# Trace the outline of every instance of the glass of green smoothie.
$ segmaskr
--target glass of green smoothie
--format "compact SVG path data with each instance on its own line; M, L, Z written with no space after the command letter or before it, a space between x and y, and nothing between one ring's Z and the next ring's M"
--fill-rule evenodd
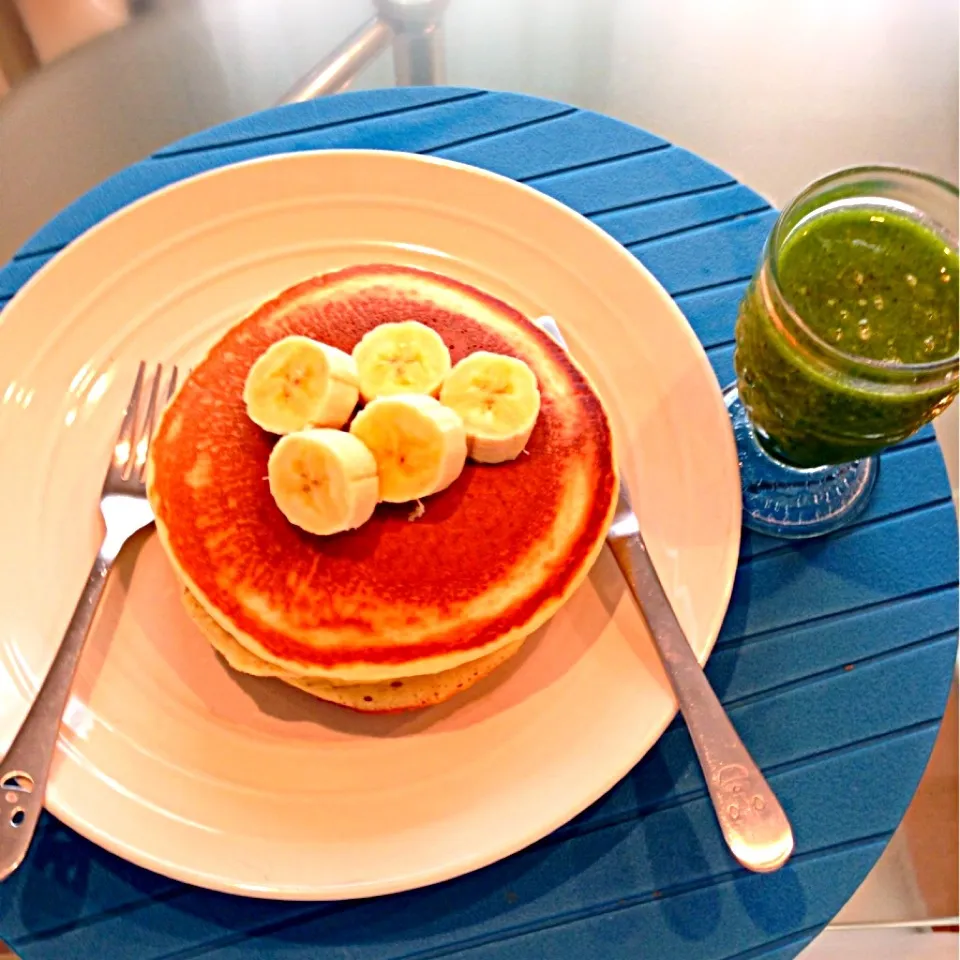
M851 521L866 507L878 470L877 452L910 436L949 406L958 391L958 188L937 178L901 168L877 166L841 170L810 185L782 211L768 239L757 270L741 302L736 325L736 384L725 395L737 440L743 486L745 525L766 534L794 538L818 536Z

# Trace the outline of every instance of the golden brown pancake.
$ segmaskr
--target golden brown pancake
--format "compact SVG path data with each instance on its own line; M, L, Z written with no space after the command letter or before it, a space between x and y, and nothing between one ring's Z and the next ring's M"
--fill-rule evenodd
M292 675L252 654L212 619L186 588L182 598L187 611L207 640L233 669L252 676L273 677L316 697L357 711L373 713L391 713L418 709L439 704L462 692L491 673L519 650L525 638L521 638L482 657L438 673L381 681L377 683L342 684L319 677L307 678Z
M618 490L612 432L604 406L584 374L555 343L512 307L467 285L433 273L390 265L353 267L311 279L282 293L234 326L197 365L167 409L151 446L147 489L161 540L179 577L212 620L252 654L294 676L357 684L441 673L515 644L547 620L581 583L601 549ZM251 364L272 343L291 334L307 335L349 352L365 333L382 322L415 319L435 329L448 345L453 363L479 349L518 356L534 369L542 394L541 412L525 453L512 462L492 466L469 464L451 487L427 499L418 519L412 505L380 505L363 528L329 537L311 536L288 522L275 505L267 486L267 459L276 439L248 420L241 393Z

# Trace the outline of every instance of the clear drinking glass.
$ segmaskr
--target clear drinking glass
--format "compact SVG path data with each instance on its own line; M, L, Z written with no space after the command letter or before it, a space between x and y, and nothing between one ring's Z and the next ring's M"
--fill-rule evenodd
M865 508L877 474L877 452L910 436L950 405L958 390L958 188L937 178L901 168L877 166L841 170L810 185L784 209L769 236L756 273L741 302L736 327L736 383L725 395L737 440L743 487L745 525L769 535L794 538L821 535L850 521Z

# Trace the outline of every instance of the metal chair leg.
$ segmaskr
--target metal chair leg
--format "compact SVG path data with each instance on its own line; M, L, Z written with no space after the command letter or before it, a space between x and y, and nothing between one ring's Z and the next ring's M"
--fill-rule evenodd
M449 0L374 0L378 13L338 46L308 74L302 78L279 99L278 105L295 103L346 90L361 70L377 58L392 41L396 82L398 86L439 85L445 82L445 64L442 25L442 15Z
M379 56L389 45L392 35L391 28L378 17L374 17L348 37L308 74L302 78L278 101L278 105L300 102L325 95L345 91L360 71Z
M380 17L388 23L394 32L393 51L396 82L398 86L425 85L442 85L445 81L445 64L442 17L449 0L375 0Z

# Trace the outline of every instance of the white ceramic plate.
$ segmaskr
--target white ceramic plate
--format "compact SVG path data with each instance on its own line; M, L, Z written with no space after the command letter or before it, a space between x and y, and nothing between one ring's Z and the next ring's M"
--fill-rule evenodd
M553 314L613 410L624 467L652 555L699 659L706 660L724 616L736 566L740 524L739 480L731 429L710 367L690 327L661 287L624 249L580 216L530 189L470 167L395 153L331 151L277 156L219 169L147 196L84 234L44 268L5 309L0 327L0 544L0 749L9 745L67 623L99 541L98 492L133 373L140 358L190 364L223 329L274 292L311 274L362 262L389 261L435 269L501 297L531 317ZM623 777L657 740L677 709L652 644L606 551L579 592L509 665L447 706L396 718L361 717L314 700L276 682L238 676L223 665L182 612L174 579L152 532L126 552L111 582L69 705L47 799L50 811L97 843L143 866L192 883L248 895L289 899L352 898L413 888L476 869L532 843L581 811Z

